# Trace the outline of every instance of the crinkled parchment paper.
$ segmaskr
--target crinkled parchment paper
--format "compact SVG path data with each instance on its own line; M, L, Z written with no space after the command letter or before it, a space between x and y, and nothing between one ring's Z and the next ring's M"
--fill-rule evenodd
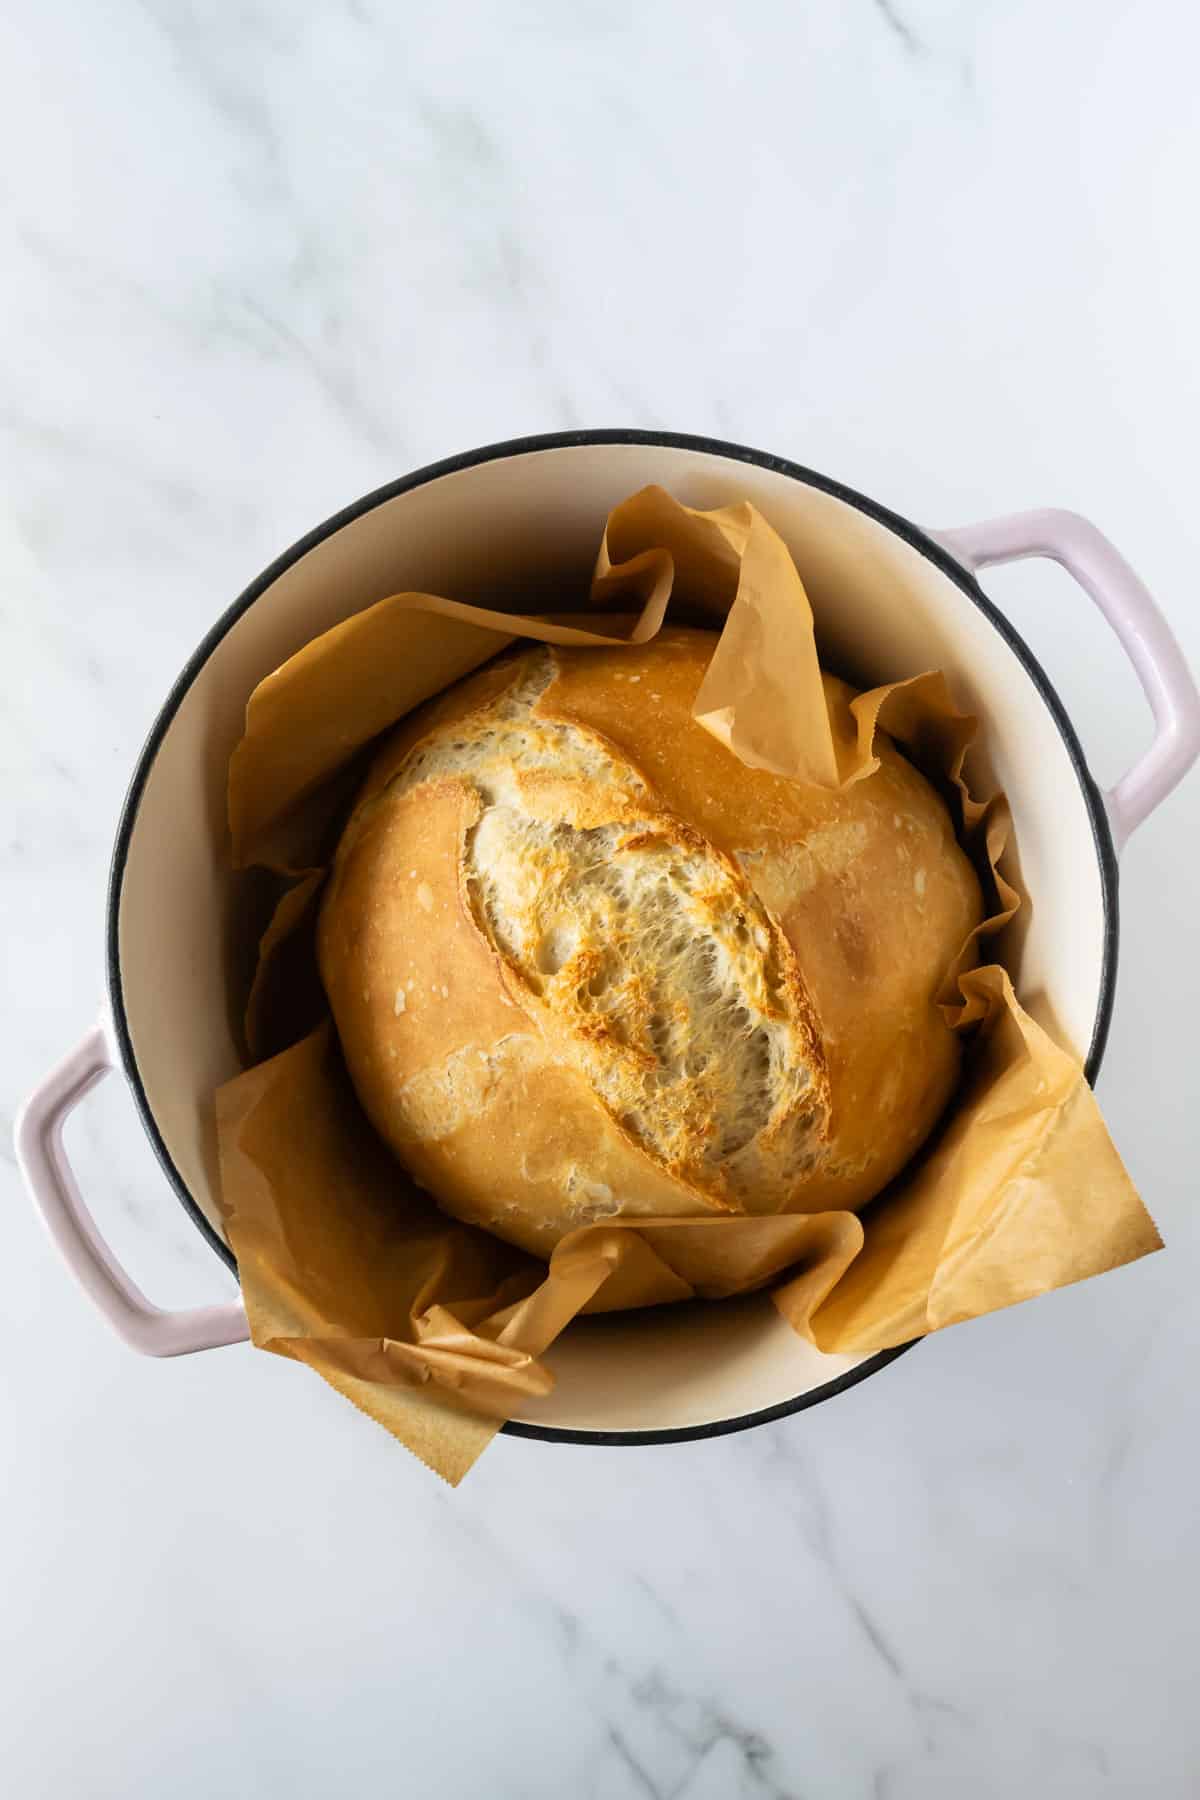
M748 503L699 513L648 487L611 513L584 609L555 618L517 618L414 592L391 596L318 637L257 687L230 769L229 806L235 865L272 868L285 884L262 946L245 1028L254 1065L217 1095L224 1211L255 1344L306 1363L452 1482L461 1478L504 1419L552 1385L539 1357L577 1313L772 1288L782 1316L823 1351L873 1352L1125 1263L1159 1246L1159 1237L1119 1160L1081 1069L1022 1009L1002 966L976 966L984 942L1011 918L1019 897L995 870L1009 829L1005 800L972 797L961 772L977 723L956 710L942 675L928 672L857 699L858 743L839 757L824 705L810 603L783 541ZM563 1240L547 1265L439 1212L367 1125L348 1082L315 973L312 931L324 868L363 748L397 719L520 638L586 646L646 642L675 604L723 629L694 707L697 721L745 762L791 778L835 787L870 777L876 728L886 730L946 793L990 899L990 915L947 972L940 998L950 1023L971 1034L962 1090L937 1140L861 1218L845 1213L588 1225Z

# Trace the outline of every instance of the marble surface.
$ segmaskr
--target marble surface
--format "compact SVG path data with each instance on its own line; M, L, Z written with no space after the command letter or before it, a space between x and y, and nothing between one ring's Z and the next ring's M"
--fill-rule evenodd
M0 17L1 599L4 635L3 1107L7 1110L92 1019L100 995L104 873L124 781L168 683L216 614L281 548L352 497L434 456L525 431L617 423L716 433L808 462L937 527L1031 504L1070 504L1099 521L1141 570L1199 664L1200 511L1195 500L1199 16L1169 0L987 6L968 0L699 8L673 0L415 6L17 0ZM242 1348L156 1365L118 1346L58 1265L3 1155L4 1278L0 1279L0 1765L13 1800L195 1800L364 1794L901 1800L1194 1795L1200 1785L1196 1372L1199 1365L1195 913L1200 777L1133 840L1124 863L1121 992L1100 1091L1116 1139L1169 1241L1168 1252L1111 1277L943 1335L829 1406L750 1434L677 1448L618 1451L499 1441L455 1494L300 1369ZM165 1188L118 1081L80 1110L69 1141L100 1222L147 1290L167 1305L223 1297L230 1284ZM1057 678L1102 780L1116 777L1148 739L1148 719L1125 660L1063 576L1025 567L989 582Z

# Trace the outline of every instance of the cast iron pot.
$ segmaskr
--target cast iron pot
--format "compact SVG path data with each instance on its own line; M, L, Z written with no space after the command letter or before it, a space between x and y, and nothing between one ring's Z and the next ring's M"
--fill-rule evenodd
M1035 900L1006 956L1025 1005L1097 1075L1112 1012L1117 955L1117 852L1200 753L1200 696L1164 620L1135 574L1097 529L1073 514L1041 510L932 534L820 474L757 450L673 434L603 430L527 438L477 449L398 479L320 525L259 576L213 626L168 695L134 771L115 842L108 901L105 1015L31 1097L17 1124L18 1158L33 1199L71 1270L119 1334L141 1353L171 1356L246 1340L247 1320L239 1302L171 1314L152 1306L121 1269L91 1220L62 1151L62 1121L88 1088L109 1069L121 1069L171 1188L215 1253L236 1272L219 1210L212 1093L242 1067L228 982L230 897L224 799L228 763L254 685L317 633L388 594L410 588L494 603L495 594L578 591L586 584L604 516L623 496L653 481L694 507L751 499L789 543L812 600L825 660L864 686L942 667L961 702L987 721L976 781L1001 784L1012 802L1022 881ZM558 1378L554 1393L505 1426L510 1433L559 1441L631 1443L675 1441L727 1432L798 1411L863 1380L902 1352L828 1357L798 1339L762 1294L741 1300L574 1323L546 1357ZM1099 792L1066 712L1030 650L978 587L977 568L1033 555L1058 560L1104 613L1131 659L1156 719L1154 744L1109 794Z

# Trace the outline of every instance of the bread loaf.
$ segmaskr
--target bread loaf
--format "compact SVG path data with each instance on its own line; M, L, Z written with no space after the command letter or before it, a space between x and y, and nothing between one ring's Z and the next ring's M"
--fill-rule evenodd
M611 1217L682 1217L860 1206L880 1190L926 1137L955 1086L960 1052L934 1001L947 967L981 914L980 889L940 797L881 733L878 772L838 793L750 770L690 718L715 636L671 628L646 647L609 651L530 648L491 665L404 721L382 745L342 838L320 916L318 961L352 1079L372 1124L442 1208L544 1256L575 1226ZM824 677L835 734L853 738L850 688Z

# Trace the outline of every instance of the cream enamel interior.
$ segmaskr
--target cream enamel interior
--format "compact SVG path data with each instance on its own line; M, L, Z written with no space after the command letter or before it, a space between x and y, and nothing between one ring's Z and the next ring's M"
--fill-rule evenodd
M241 1067L231 1021L236 998L230 972L233 892L226 866L225 778L247 697L261 678L319 631L391 592L413 588L532 609L585 587L604 518L616 501L648 482L659 482L687 504L709 507L748 497L787 540L812 599L825 663L863 686L940 666L959 700L987 719L985 743L973 766L979 784L1003 784L1012 802L1023 885L1036 897L1004 951L1024 1003L1070 1050L1085 1056L1100 1003L1104 944L1103 884L1091 823L1071 760L1051 713L1011 647L947 576L890 530L846 503L781 472L695 449L619 443L530 450L448 473L385 502L333 533L284 571L220 640L191 684L162 740L144 787L129 841L118 919L120 978L133 1053L150 1109L180 1177L219 1233L212 1092ZM587 1431L659 1431L706 1425L783 1404L855 1368L857 1358L822 1356L791 1333L764 1296L734 1303L654 1312L572 1326L547 1358L560 1377L554 1394L522 1415L530 1422Z

